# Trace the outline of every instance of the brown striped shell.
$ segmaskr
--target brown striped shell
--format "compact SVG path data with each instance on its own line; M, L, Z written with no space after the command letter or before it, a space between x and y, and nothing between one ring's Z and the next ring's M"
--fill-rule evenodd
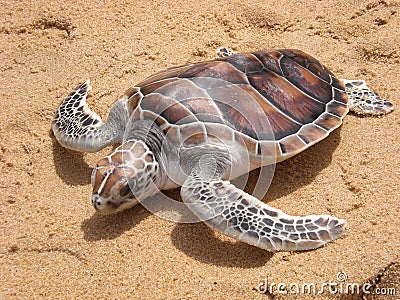
M281 161L303 150L322 139L341 124L343 116L349 111L347 105L348 99L343 84L317 60L301 51L284 49L280 50L238 54L214 60L183 66L171 68L151 76L126 92L130 111L134 119L142 119L151 118L161 127L171 140L177 143L189 145L207 142L214 136L234 143L240 141L244 142L249 152L256 156L261 154L268 155L272 150Z

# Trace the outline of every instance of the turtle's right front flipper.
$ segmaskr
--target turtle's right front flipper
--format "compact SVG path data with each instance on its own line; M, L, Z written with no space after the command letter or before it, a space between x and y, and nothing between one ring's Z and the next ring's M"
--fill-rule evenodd
M128 115L122 101L116 102L111 110L106 123L102 122L101 118L88 107L86 102L87 94L92 89L88 80L73 90L63 101L59 107L52 123L52 129L57 140L62 146L73 150L87 152L95 152L109 145L121 142L125 125L127 121Z
M231 237L255 246L272 251L282 250L287 251L308 250L320 247L342 235L345 231L346 221L327 215L291 216L271 207L227 182L218 179L210 181L202 179L200 175L193 174L187 178L181 190L182 199L199 218L210 227Z

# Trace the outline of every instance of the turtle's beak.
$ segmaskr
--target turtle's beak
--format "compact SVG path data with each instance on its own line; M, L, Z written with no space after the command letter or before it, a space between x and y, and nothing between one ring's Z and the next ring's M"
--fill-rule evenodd
M132 207L138 203L137 199L132 196L134 195L128 195L124 198L112 199L113 198L108 199L105 199L101 197L101 196L97 194L93 194L92 197L92 203L97 212L104 214L111 214L119 212L129 208Z

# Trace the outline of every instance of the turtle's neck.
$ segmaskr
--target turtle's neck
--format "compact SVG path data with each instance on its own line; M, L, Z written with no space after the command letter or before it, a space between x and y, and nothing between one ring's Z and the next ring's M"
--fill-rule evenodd
M141 120L132 124L131 128L127 130L124 136L124 140L134 139L141 140L146 143L146 144L153 152L157 157L161 152L162 144L165 139L165 135L158 125L150 120Z

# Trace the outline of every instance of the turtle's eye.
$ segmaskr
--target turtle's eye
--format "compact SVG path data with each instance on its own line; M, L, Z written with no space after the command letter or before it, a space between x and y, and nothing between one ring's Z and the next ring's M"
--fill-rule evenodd
M127 182L121 189L120 191L120 195L121 197L125 197L129 195L130 194L132 194L130 186Z
M137 185L137 178L135 177L133 178L129 178L127 181L127 186L132 190L130 191L134 191Z

